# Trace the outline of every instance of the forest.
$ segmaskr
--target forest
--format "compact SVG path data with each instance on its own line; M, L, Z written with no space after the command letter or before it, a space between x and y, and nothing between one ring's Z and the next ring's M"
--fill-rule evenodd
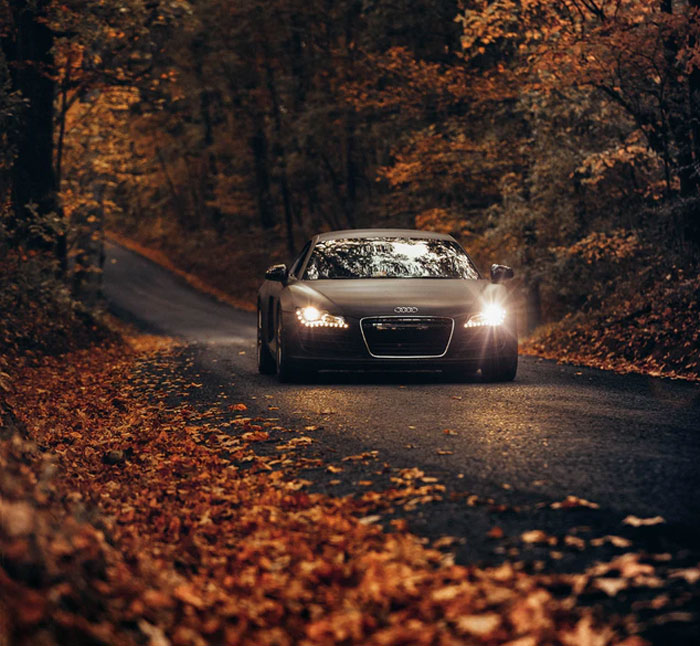
M515 266L524 298L523 332L544 324L532 346L566 356L587 345L588 354L661 370L698 372L697 356L678 357L673 329L697 343L698 284L696 271L700 244L700 27L697 0L426 1L294 0L103 1L4 0L0 8L0 78L2 238L4 248L50 252L61 280L77 293L99 290L101 247L106 231L146 244L243 303L252 301L265 265L289 258L311 234L323 230L373 226L415 227L453 233L482 265L505 261ZM628 344L628 329L638 340Z

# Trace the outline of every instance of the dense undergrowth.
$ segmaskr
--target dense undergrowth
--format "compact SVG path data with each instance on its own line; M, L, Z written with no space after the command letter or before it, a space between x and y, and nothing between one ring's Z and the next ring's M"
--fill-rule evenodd
M36 251L13 250L0 245L0 356L6 359L64 353L113 336L101 322L97 314L72 297L64 282L58 278L58 268L54 258L48 253Z
M58 355L96 343L114 341L118 336L104 324L99 313L85 306L71 296L70 292L57 276L57 264L51 255L43 252L9 248L0 239L0 412L13 419L12 411L8 409L3 396L12 388L13 373L21 366L32 363L47 355Z
M564 316L537 329L523 344L523 352L563 361L619 371L700 380L700 277L690 254L678 254L657 244L644 243L637 235L624 231L616 231L610 234L593 234L571 247L556 250L558 258L554 280L549 281L551 290L559 279L559 300Z

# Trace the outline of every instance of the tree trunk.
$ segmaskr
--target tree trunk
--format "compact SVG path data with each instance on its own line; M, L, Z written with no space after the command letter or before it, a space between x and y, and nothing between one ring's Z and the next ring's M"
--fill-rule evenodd
M268 166L268 144L261 115L254 115L254 132L249 141L253 156L256 193L261 226L266 229L274 227L275 220L270 191L270 180Z
M355 133L356 117L354 109L349 107L345 117L345 177L346 199L347 205L346 210L348 225L352 228L356 227L357 181L358 172L355 149L356 137ZM345 68L343 74L346 83L351 83L356 53L355 45L356 23L361 11L361 3L355 2L350 2L346 11L344 25Z
M199 183L200 189L201 203L197 203L197 207L202 213L206 222L213 225L219 234L223 234L223 215L220 208L215 204L218 167L216 155L211 149L214 142L214 126L212 116L212 99L217 97L209 86L203 70L202 61L208 54L205 41L200 38L193 42L192 53L195 64L194 69L198 84L199 92L199 105L202 124L201 156L202 162L199 166Z
M26 0L12 0L10 5L15 25L14 40L11 35L3 38L3 46L12 71L13 89L20 91L27 104L22 116L23 123L13 170L13 197L15 225L20 227L33 217L27 205L35 204L40 215L58 210L53 162L54 93L54 82L51 77L53 69L53 34L44 21L49 3L45 0L30 2Z
M347 212L348 225L352 228L356 227L356 219L355 214L356 210L357 192L356 181L358 172L355 160L355 113L350 109L346 117L345 140L345 173Z
M273 150L280 167L279 174L279 180L283 201L283 206L285 218L286 233L288 252L292 258L295 254L295 248L293 226L293 209L287 174L287 167L286 154L282 138L282 131L281 114L273 70L269 62L269 52L265 51L268 58L265 66L267 86L271 101L275 128L275 140Z

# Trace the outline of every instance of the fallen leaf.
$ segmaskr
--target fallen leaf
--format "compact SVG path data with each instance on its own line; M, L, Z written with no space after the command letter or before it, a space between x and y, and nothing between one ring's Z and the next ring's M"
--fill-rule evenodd
M525 532L521 534L521 540L526 543L531 544L546 543L552 545L556 544L556 538L547 534L542 530L536 529Z
M457 627L461 632L470 634L479 637L485 637L496 631L501 626L501 619L499 615L495 613L486 613L488 614L462 616L457 618Z
M614 597L619 591L628 587L628 581L623 578L598 578L593 581L593 585L604 592L609 596Z
M350 461L355 462L373 459L377 457L378 451L374 450L375 451L364 452L360 454L343 457L341 461Z
M178 586L177 586L173 592L173 596L184 603L191 605L199 609L203 608L205 604L199 595L197 595L192 586L188 584L183 584Z
M564 543L566 546L574 548L580 550L585 550L586 542L581 538L576 536L568 535L564 537Z
M149 623L141 618L138 622L138 626L141 631L148 639L148 646L171 646L171 643L166 636L162 628Z
M596 509L600 509L598 504L569 494L563 501L555 502L549 506L553 509L569 509L581 507Z
M700 568L695 567L693 568L689 568L674 570L668 575L672 578L681 578L685 580L688 584L695 585L700 579Z
M454 536L444 536L439 538L433 542L433 548L440 549L452 546L457 540Z
M265 431L258 430L254 431L246 432L241 435L241 439L247 442L255 442L264 441L270 438L269 433Z
M494 526L486 533L487 537L493 539L499 539L503 538L504 534L503 529L497 526Z
M590 539L590 544L595 547L599 547L605 544L605 543L609 543L616 547L621 548L627 548L631 546L632 542L625 538L619 536L611 535L607 535L599 538Z
M376 523L380 521L381 520L381 516L377 515L373 515L364 517L358 519L358 522L364 525L367 525Z
M665 519L661 516L657 516L648 518L640 518L633 515L628 515L622 522L625 524L635 527L641 527L652 526L665 523Z

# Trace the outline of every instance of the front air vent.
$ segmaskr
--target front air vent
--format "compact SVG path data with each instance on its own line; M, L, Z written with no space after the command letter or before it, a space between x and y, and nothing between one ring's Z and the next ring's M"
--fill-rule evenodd
M454 319L441 317L374 317L362 319L361 324L362 333L369 352L374 358L439 358L446 353L451 339L454 327Z

